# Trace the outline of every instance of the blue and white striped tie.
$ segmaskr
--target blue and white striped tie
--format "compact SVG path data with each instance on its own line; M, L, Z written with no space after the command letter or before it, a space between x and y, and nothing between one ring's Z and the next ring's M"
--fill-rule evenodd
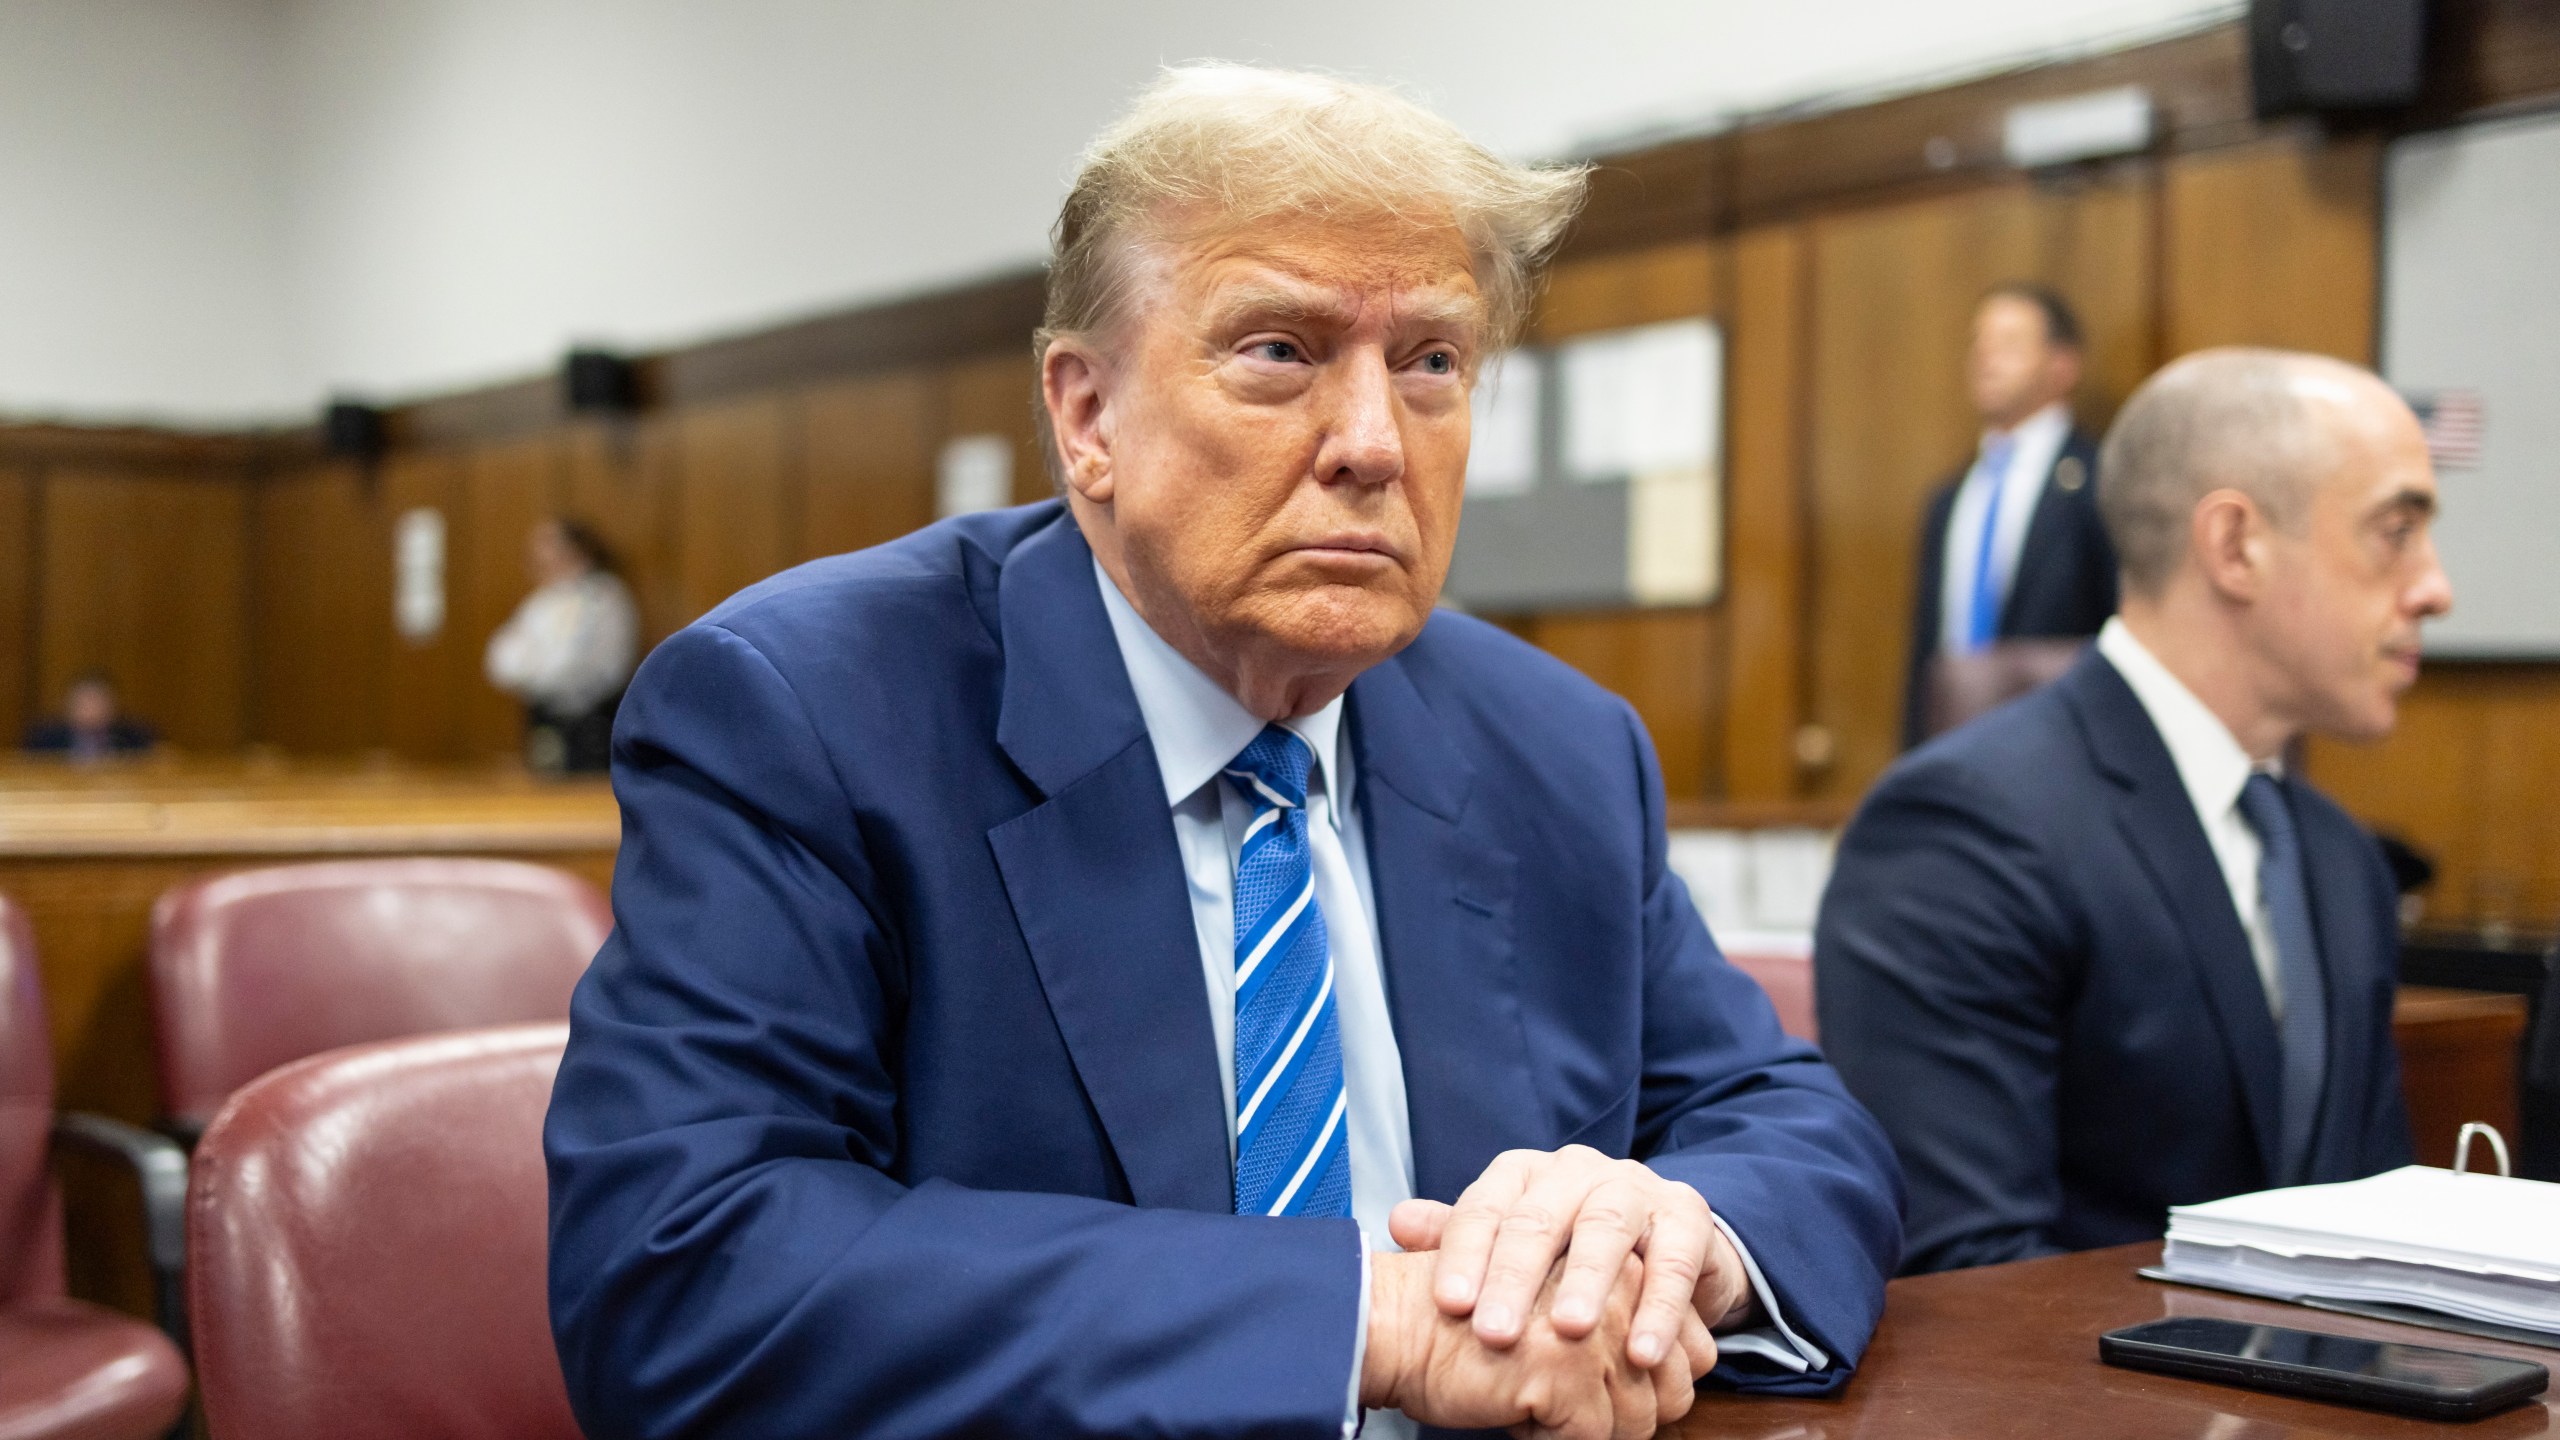
M1302 738L1274 724L1266 727L1223 773L1255 809L1241 848L1235 876L1235 990L1234 1049L1237 1104L1235 1207L1238 1214L1347 1217L1350 1199L1346 1101L1330 951L1322 910L1315 898L1305 801L1313 753Z
M1967 621L1965 653L1979 653L1997 639L2006 594L1995 564L2005 482L2014 456L2015 440L2011 434L1998 434L1985 439L1977 466L1987 477L1989 490L1978 540Z

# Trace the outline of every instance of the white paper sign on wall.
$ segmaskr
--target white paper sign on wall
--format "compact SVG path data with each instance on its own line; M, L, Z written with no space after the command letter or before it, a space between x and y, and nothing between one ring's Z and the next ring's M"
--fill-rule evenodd
M445 619L445 574L446 528L441 511L421 506L402 513L394 524L395 558L394 615L396 631L413 645L424 645L439 635Z
M1471 395L1471 438L1465 489L1470 496L1519 494L1533 488L1539 476L1543 362L1536 351L1516 351L1490 361Z
M1563 379L1564 466L1568 478L1588 482L1620 480L1634 474L1712 468L1720 445L1721 337L1713 323L1700 319L1666 322L1580 337L1557 348Z
M992 434L976 434L953 437L942 447L937 465L937 513L941 518L1004 507L1011 503L1014 448L1009 438Z

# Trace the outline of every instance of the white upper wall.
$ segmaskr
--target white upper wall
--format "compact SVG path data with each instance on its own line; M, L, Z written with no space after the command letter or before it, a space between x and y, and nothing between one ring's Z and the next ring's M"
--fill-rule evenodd
M42 16L48 44L115 50L74 84L70 58L0 55L0 84L24 70L52 88L36 103L0 102L0 155L24 134L47 156L34 195L64 199L53 247L23 253L54 272L51 338L23 343L0 324L0 408L258 417L298 413L330 389L399 397L542 371L573 340L648 349L730 333L1035 262L1080 145L1162 64L1206 56L1333 69L1402 83L1499 151L1522 157L1576 156L1648 128L1702 129L1732 115L1835 91L1894 86L2184 27L2233 13L2223 0L1810 0L1783 6L1732 0L1480 0L1461 8L1324 0L1251 8L1168 0L1073 6L1020 0L409 0L0 0L0 17ZM190 236L110 264L82 243L146 202ZM0 218L1 285L27 281L10 218ZM65 333L84 334L97 362L78 372L52 358ZM166 59L214 57L172 85ZM222 164L173 158L184 147L220 153Z
M275 150L277 34L273 7L258 0L0 0L0 410L15 418L144 419L217 422L299 406L312 387L288 362L280 246L284 192Z

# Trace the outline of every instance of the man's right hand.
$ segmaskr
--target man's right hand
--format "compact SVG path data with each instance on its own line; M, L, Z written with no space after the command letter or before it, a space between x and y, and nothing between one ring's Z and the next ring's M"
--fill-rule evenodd
M1684 1415L1693 1403L1696 1377L1712 1364L1714 1346L1703 1322L1689 1315L1678 1346L1648 1371L1628 1361L1626 1339L1645 1278L1642 1262L1628 1256L1596 1327L1577 1341L1560 1336L1546 1318L1560 1278L1551 1273L1519 1341L1499 1351L1482 1343L1466 1318L1445 1315L1430 1294L1434 1255L1381 1252L1370 1256L1370 1322L1361 1386L1363 1407L1399 1409L1421 1423L1456 1428L1510 1427L1515 1435L1585 1440L1640 1440Z

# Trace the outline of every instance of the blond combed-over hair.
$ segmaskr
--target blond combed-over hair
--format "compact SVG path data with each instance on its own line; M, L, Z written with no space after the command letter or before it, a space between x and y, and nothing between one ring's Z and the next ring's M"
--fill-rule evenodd
M1286 215L1401 220L1422 227L1454 226L1468 249L1487 309L1486 352L1507 345L1525 322L1542 265L1582 204L1587 166L1518 166L1489 153L1447 121L1389 89L1319 74L1222 63L1171 67L1089 146L1056 222L1046 310L1034 352L1069 334L1103 342L1126 316L1136 247L1148 241L1240 227Z

